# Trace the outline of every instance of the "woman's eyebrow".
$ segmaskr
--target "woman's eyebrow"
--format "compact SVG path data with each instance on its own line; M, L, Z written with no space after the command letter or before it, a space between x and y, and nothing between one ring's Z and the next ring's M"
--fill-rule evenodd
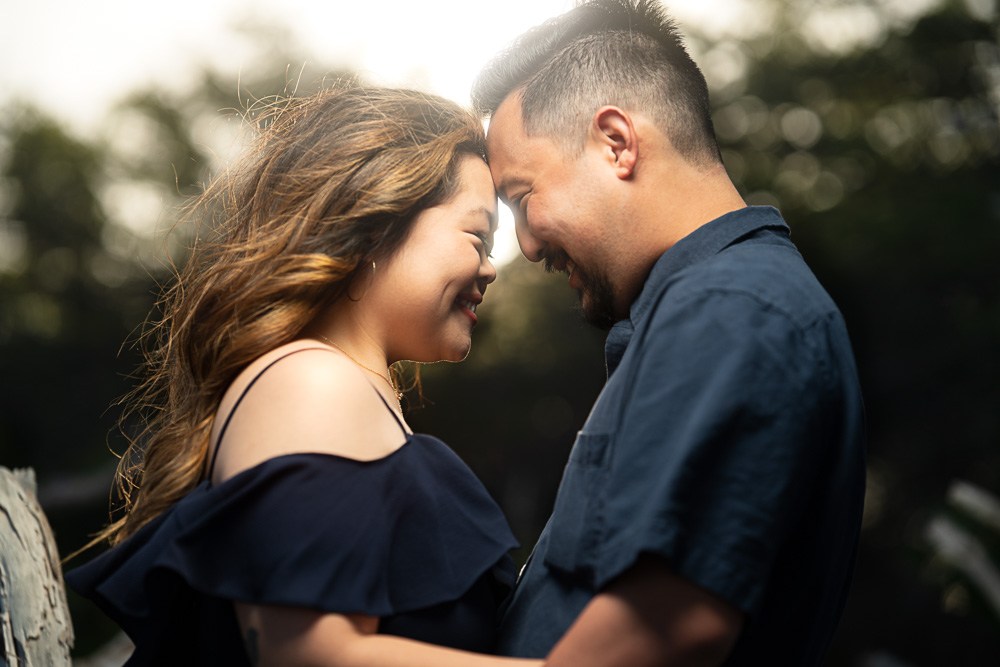
M485 215L489 225L490 231L495 231L498 224L498 218L496 214L485 206L478 207L474 207L465 214L470 217L474 217L480 215Z

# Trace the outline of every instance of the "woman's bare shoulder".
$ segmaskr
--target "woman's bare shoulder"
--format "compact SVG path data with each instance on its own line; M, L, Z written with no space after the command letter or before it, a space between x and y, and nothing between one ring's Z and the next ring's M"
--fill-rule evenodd
M227 392L217 413L212 442L216 443L224 426L213 475L214 481L220 481L270 458L287 454L309 452L330 454L358 460L372 460L384 457L405 443L406 435L363 371L342 353L315 341L296 341L270 352L254 362L236 380Z

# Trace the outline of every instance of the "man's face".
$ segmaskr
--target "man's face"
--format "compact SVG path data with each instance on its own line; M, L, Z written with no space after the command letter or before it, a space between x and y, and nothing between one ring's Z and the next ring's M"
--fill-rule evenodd
M606 328L625 315L621 306L617 307L613 279L617 245L612 233L616 226L605 192L599 164L590 148L586 148L578 155L569 155L562 145L547 137L527 135L522 123L520 95L512 94L499 107L490 122L487 144L491 173L500 198L513 212L519 245L526 258L534 262L543 261L547 270L566 272L569 276L569 285L579 293L584 316L590 323Z

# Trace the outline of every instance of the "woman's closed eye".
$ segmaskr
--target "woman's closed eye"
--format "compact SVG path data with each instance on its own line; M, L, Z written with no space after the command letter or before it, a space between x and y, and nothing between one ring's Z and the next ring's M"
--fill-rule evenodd
M493 244L490 239L490 235L482 232L473 232L474 236L479 239L482 244L482 249L486 256L488 258L492 259Z

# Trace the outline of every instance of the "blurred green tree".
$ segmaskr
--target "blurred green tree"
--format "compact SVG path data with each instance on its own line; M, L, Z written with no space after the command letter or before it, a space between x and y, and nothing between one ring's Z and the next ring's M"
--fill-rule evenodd
M122 340L145 307L148 279L121 246L115 247L100 194L106 155L101 148L72 138L53 121L26 107L9 114L3 128L2 198L0 272L0 375L5 379L0 387L3 417L0 423L0 456L7 465L33 465L41 474L93 462L103 443L101 428L79 431L79 424L92 424L99 420L120 383L115 373L123 370L117 354ZM127 245L130 240L120 237L117 242Z
M110 223L101 196L108 155L101 147L76 140L54 122L29 107L10 112L2 128L2 208L0 218L0 456L5 466L33 466L40 482L39 494L64 554L82 544L87 534L103 522L113 460L107 456L106 437L114 422L107 406L124 390L121 375L135 367L135 357L118 353L123 341L148 308L151 281L131 256L137 239L125 228Z

